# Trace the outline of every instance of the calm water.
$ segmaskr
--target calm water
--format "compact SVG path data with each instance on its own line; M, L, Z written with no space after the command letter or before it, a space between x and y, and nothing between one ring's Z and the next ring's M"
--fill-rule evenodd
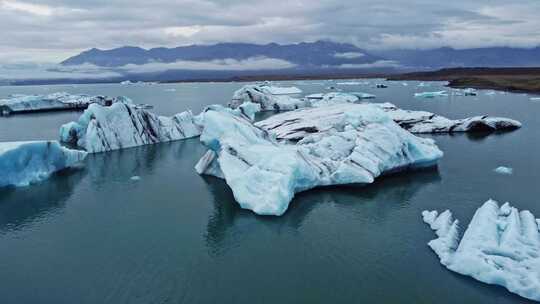
M364 86L343 86L344 90L375 93L379 102L388 101L409 109L423 109L456 118L480 114L507 116L522 121L525 127L515 132L484 137L462 135L434 137L445 154L437 169L386 177L367 187L335 187L313 190L298 195L283 217L261 217L238 208L227 185L220 179L198 176L192 168L205 149L194 139L89 156L84 168L65 171L40 184L24 188L0 189L0 303L362 303L520 303L526 301L503 290L445 270L426 244L435 234L422 222L420 214L423 209L451 209L465 227L476 209L489 198L511 202L520 209L529 209L539 217L540 142L540 104L521 94L487 96L482 92L476 97L454 97L426 100L413 99L413 93L422 90L440 90L441 83L428 88L417 88L415 83L389 82L389 89L376 89ZM137 102L153 104L157 113L168 115L188 109L198 112L209 103L226 103L239 84L214 84L208 83L143 86L104 85L0 87L0 99L12 93L42 93L60 91L80 93L129 96ZM0 117L0 141L42 139L56 139L59 126L78 117L79 112ZM333 82L307 81L294 83L308 93L321 92ZM512 176L497 175L492 170L501 165L515 168ZM141 176L140 182L129 180L134 175Z

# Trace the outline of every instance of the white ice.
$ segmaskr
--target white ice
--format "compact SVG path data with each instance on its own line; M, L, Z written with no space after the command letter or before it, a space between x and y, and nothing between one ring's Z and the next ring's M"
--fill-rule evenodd
M81 151L64 148L56 141L29 141L27 142L0 142L0 187L9 185L20 186L26 186L32 183L41 181L49 177L53 173L71 166L82 161L88 153Z
M277 111L292 110L306 107L310 105L307 100L294 97L302 92L301 90L295 87L279 87L273 86L268 83L263 83L265 84L246 85L235 92L229 106L232 108L236 108L242 104L248 102L260 104L261 108L261 111Z
M274 118L273 123L290 128L290 133L297 133L294 143L286 140L275 141L277 135L272 128L266 128L268 122L263 121L255 125L241 114L232 110L218 106L209 107L201 116L203 129L200 139L211 151L207 152L196 166L197 172L224 178L232 190L235 198L241 207L263 215L282 215L286 210L295 193L319 186L347 184L371 184L377 176L391 172L413 168L435 165L442 153L431 139L424 139L415 136L400 127L390 119L388 115L373 105L347 104L338 104L330 106L306 109L278 114L283 118L279 124ZM305 120L294 122L301 117Z
M123 103L116 103L109 107L104 107L97 104L90 105L76 122L71 122L62 126L60 130L61 141L73 144L91 153L101 152L149 144L178 140L198 136L200 132L200 128L196 123L191 111L182 112L171 117L159 116L144 109L138 108L132 105Z
M451 119L426 111L414 111L401 109L390 103L376 103L375 106L379 107L390 115L390 117L402 127L413 133L442 133L488 131L502 131L518 129L523 125L520 122L512 119L500 117L482 116L477 116L461 119Z
M85 109L91 104L96 103L102 105L109 105L118 102L132 103L130 99L126 97L122 97L112 98L104 96L91 96L83 94L71 94L63 92L54 93L45 95L30 95L14 94L5 99L0 99L0 114L10 114L14 113L53 110L64 110Z
M499 208L497 201L489 200L477 210L460 241L459 236L459 221L453 219L452 213L448 210L440 214L436 211L422 211L423 220L437 233L437 238L427 243L438 256L441 263L450 270L465 275L470 276L481 282L503 286L511 292L532 300L540 301L540 220L536 219L531 212L526 210L520 211L506 203Z
M509 175L513 174L513 169L508 167L502 166L495 168L494 171L495 172L499 174Z
M418 98L431 98L440 97L444 97L448 96L448 95L447 91L437 91L435 92L429 92L415 93L414 96Z

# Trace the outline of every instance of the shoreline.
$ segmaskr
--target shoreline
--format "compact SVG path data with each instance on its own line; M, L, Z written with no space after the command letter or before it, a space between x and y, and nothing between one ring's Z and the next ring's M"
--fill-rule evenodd
M540 94L540 68L451 68L433 71L408 73L397 75L391 75L385 78L388 80L403 81L413 80L418 81L448 81L447 86L451 88L462 88L487 89L517 93L529 93Z

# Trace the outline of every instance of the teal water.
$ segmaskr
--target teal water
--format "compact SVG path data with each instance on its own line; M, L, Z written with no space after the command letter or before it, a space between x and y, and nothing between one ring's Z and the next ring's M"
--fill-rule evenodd
M28 187L0 189L0 303L360 303L521 303L526 301L500 287L487 285L446 270L426 244L435 235L421 220L420 212L425 209L452 210L463 226L467 224L478 207L489 198L510 202L519 209L529 209L539 218L540 145L538 139L540 105L521 94L498 94L488 97L482 92L476 97L453 97L429 100L415 99L413 93L422 90L440 90L440 82L429 88L417 88L413 81L407 87L391 82L388 90L360 86L342 86L345 90L375 93L377 102L389 101L407 109L423 109L455 118L480 114L507 116L522 121L525 127L515 132L484 137L461 135L433 137L445 154L437 169L405 173L380 179L375 184L363 187L342 186L317 189L298 194L283 217L261 217L239 208L223 180L196 175L193 166L206 149L195 139L136 148L89 156L84 167L67 170L42 183ZM142 86L105 85L0 87L0 99L12 93L37 93L61 91L92 94L127 95L139 103L153 104L157 113L169 115L191 108L196 113L211 103L226 103L240 83L207 83ZM60 124L78 118L79 112L24 115L0 119L0 141L42 139L56 139ZM332 82L307 81L296 84L307 93L323 92ZM491 170L502 165L515 168L513 176L497 175ZM134 175L141 176L139 181L129 180Z

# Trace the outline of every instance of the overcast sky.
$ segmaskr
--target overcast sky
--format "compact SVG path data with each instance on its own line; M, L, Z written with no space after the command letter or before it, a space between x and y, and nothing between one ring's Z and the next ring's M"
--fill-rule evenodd
M26 62L58 62L83 50L95 47L104 49L128 45L146 47L173 46L222 42L288 43L324 39L353 43L364 48L429 48L443 46L450 46L458 48L496 46L532 47L540 44L540 0L375 0L255 0L178 0L174 1L158 0L0 0L0 64Z

